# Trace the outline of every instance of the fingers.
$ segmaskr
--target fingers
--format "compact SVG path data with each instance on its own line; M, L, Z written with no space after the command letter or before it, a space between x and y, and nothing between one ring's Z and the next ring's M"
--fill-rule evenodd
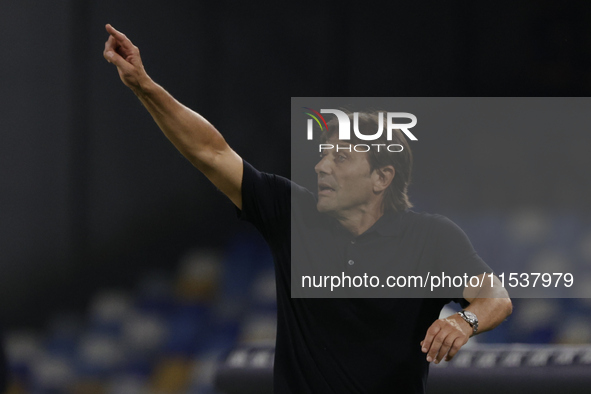
M126 67L123 63L127 63L117 52L117 45L114 37L109 35L109 38L105 44L105 48L103 54L106 60L114 64L119 67Z
M104 56L106 60L112 63L123 71L126 71L133 68L134 67L130 64L114 50L105 50L104 52Z
M466 342L464 342L459 338L457 338L454 342L445 359L446 361L450 361L457 353L460 349Z
M126 37L126 35L118 31L109 24L108 23L105 27L107 32L115 39L118 44L126 50L131 50L135 47L134 46L130 40Z
M121 54L127 57L127 54L133 51L121 51L122 46L118 40L115 35L110 35L105 44L105 48L103 54L104 58L109 62L115 64L122 72L129 73L133 67L133 64L130 64ZM106 26L109 27L118 34L122 34L115 30L109 25ZM131 42L128 39L127 42Z
M438 321L436 321L427 331L425 338L422 342L422 352L425 353L430 352L433 344L434 339L441 329L441 328L438 323ZM427 361L430 362L432 361L432 357L431 359L429 354L427 357Z
M424 339L421 343L423 353L427 353L426 361L430 362L434 361L437 365L444 357L448 361L452 359L459 350L468 340L468 336L452 322L444 319L435 321L428 330Z
M438 364L442 360L444 356L448 354L448 352L451 348L456 339L451 336L453 335L447 335L442 341L441 347L440 348L437 353L438 354L434 357L435 361L435 364Z
M108 40L105 43L104 55L106 55L108 51L116 52L117 45L116 44L114 37L110 36L109 36Z
M438 354L442 346L444 341L447 336L447 332L443 331L440 330L437 335L436 334L432 341L431 345L427 354L427 361L430 362L435 361Z

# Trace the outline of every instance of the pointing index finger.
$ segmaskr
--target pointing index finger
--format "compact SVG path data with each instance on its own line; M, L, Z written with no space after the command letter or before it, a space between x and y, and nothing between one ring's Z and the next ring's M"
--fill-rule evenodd
M133 45L130 40L126 37L126 35L122 33L115 29L112 25L108 24L105 27L107 32L117 41L119 45L126 49L132 49Z

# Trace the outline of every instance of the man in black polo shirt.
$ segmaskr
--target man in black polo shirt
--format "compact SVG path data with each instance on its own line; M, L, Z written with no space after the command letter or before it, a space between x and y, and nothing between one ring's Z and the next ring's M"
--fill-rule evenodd
M107 25L108 38L104 53L105 59L116 65L121 79L137 96L172 143L236 205L242 218L253 223L269 243L274 257L277 283L278 323L274 380L275 393L424 393L429 362L452 358L471 335L495 328L511 311L511 303L503 289L493 287L481 293L467 286L459 297L439 298L292 298L292 289L303 273L322 273L325 267L341 270L344 276L358 276L364 270L381 265L411 273L417 266L438 269L437 261L457 261L467 274L491 272L474 251L463 232L443 216L412 213L406 194L412 161L409 148L401 135L399 142L407 147L405 155L395 156L393 162L374 160L367 153L327 151L316 166L318 177L318 200L313 194L284 178L259 172L234 152L215 128L201 116L180 104L145 73L138 50L124 35ZM466 307L465 314L436 319L443 305L453 299ZM342 143L329 133L324 137L335 146ZM292 273L292 259L299 270Z

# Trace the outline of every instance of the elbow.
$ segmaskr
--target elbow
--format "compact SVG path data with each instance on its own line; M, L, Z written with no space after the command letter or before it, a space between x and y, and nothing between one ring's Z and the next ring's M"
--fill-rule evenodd
M502 310L505 316L504 316L503 320L512 314L513 310L513 306L512 301L506 289L501 287L502 288L497 288L496 296L499 300L501 305Z
M513 309L513 305L511 299L507 297L507 298L502 299L504 300L505 318L512 314Z

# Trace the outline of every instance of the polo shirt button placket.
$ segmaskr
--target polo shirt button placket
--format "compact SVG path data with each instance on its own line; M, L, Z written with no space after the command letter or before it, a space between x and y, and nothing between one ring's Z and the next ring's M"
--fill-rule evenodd
M353 259L349 259L347 262L348 266L351 268L355 263ZM355 245L356 243L356 239L354 238L352 240L351 238L349 242L351 245Z

